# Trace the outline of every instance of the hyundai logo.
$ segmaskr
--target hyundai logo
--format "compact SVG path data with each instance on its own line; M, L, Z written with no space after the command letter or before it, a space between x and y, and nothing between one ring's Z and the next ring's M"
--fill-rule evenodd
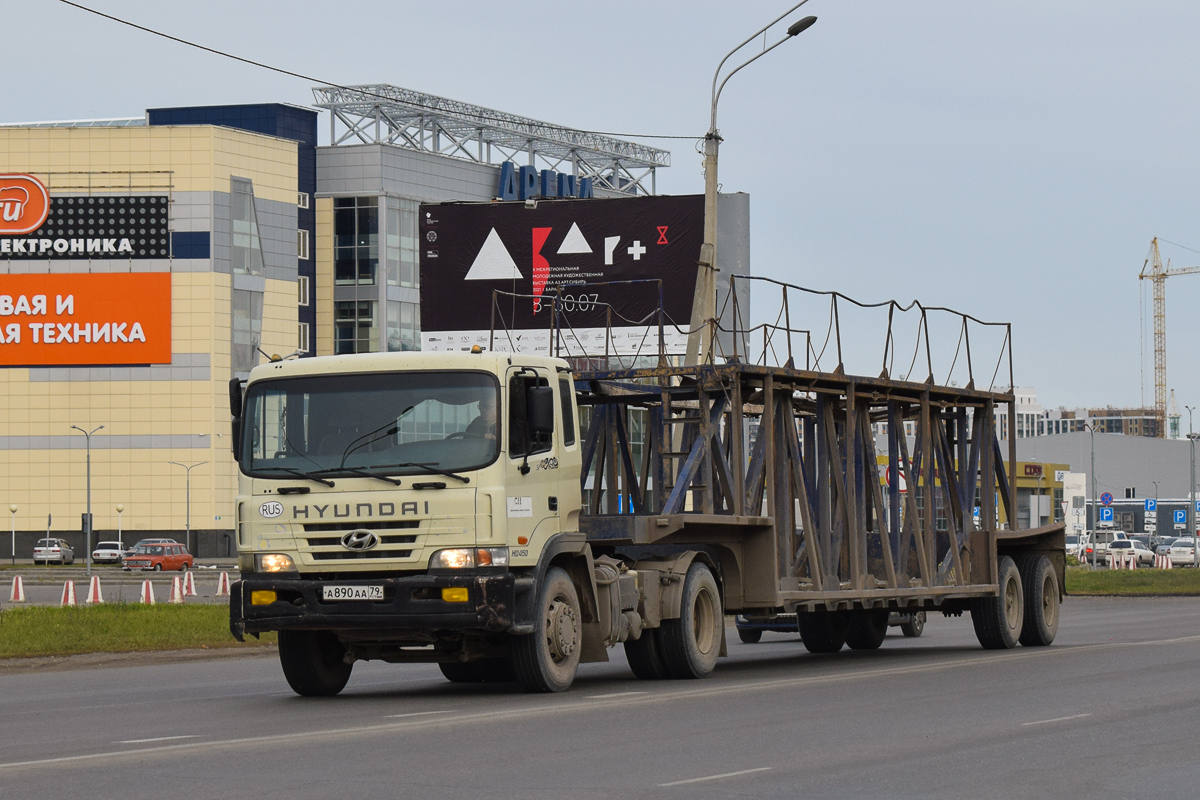
M375 533L365 530L356 530L348 533L343 536L340 541L341 545L349 550L358 551L364 551L369 550L377 546L380 542L379 538Z

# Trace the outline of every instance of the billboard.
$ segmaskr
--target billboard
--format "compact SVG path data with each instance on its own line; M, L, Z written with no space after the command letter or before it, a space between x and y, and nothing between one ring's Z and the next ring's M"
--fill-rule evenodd
M78 274L32 274L0 275L0 366L93 365L122 365L171 363L171 277L169 273L84 273Z
M685 350L703 230L703 197L698 195L579 200L540 201L536 203L432 204L420 207L421 328L423 350L467 350L476 345L501 351L550 352L551 305L559 312L557 353L578 356L609 353L655 355L658 351L658 307L663 307L665 352L681 355ZM493 318L496 334L490 343Z

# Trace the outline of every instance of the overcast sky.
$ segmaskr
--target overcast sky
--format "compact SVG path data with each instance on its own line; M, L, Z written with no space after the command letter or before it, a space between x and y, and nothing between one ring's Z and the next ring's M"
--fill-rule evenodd
M837 289L865 301L920 299L1014 325L1016 383L1036 387L1043 405L1135 405L1141 400L1138 273L1154 236L1200 251L1200 114L1200 2L1045 1L992 3L811 0L789 20L814 13L818 24L732 78L720 105L722 189L750 193L753 271L816 289ZM574 127L639 134L704 134L712 73L723 54L792 4L787 2L479 2L142 0L83 0L96 9L214 47L342 84L389 83ZM7 122L140 115L147 107L252 102L312 103L311 83L233 62L115 24L52 0L28 0L5 7L4 81L0 85L0 118ZM1183 404L1200 404L1200 380L1194 345L1200 330L1200 275L1168 279L1168 382ZM700 160L691 141L646 141L672 150L672 166L659 174L659 193L699 193L704 188ZM1163 244L1173 267L1200 264L1200 253ZM1153 402L1152 354L1146 354L1145 400Z

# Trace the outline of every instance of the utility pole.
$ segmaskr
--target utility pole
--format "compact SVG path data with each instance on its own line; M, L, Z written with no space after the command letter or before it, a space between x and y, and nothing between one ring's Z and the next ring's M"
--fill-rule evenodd
M101 425L89 432L78 426L71 424L71 428L84 433L86 440L86 495L87 499L86 522L84 529L84 542L88 577L90 578L92 562L91 555L92 546L91 539L92 530L91 489L90 448L90 436L105 427Z
M1190 447L1190 479L1188 497L1188 515L1189 525L1188 534L1193 540L1194 566L1200 566L1200 547L1197 547L1196 522L1195 514L1196 510L1195 489L1196 484L1195 463L1195 446L1196 436L1193 432L1192 425L1192 413L1195 407L1191 406L1185 406L1189 415L1189 431L1188 436Z
M1095 429L1093 423L1089 421L1084 425L1089 431L1091 439L1091 481L1092 529L1090 539L1092 553L1091 568L1095 571L1097 564L1097 534L1099 518L1098 499L1096 492L1095 456L1094 437Z
M190 529L190 472L192 468L210 463L206 461L189 465L179 462L170 461L169 464L177 465L185 468L186 476L186 518L185 522L186 532L185 538L188 551L195 556L195 551L193 547Z

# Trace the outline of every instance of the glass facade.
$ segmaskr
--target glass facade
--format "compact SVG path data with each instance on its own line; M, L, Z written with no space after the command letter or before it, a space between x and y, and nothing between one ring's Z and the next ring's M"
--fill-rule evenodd
M379 224L378 199L374 197L334 198L334 265L336 286L375 286L379 255Z
M239 286L239 276L263 276L264 262L255 207L253 184L248 180L234 177L230 182L230 224L231 236L230 259L234 280L231 292L231 365L234 373L245 374L259 363L259 348L261 344L264 295L262 290Z
M419 205L416 201L390 197L386 199L387 208L386 241L387 283L392 286L419 288L419 275L417 241L417 217Z
M400 301L388 301L387 306L387 348L389 352L404 351L420 351L419 304Z
M335 311L334 330L335 334L334 349L335 355L374 352L378 351L378 336L377 303L369 300L335 301Z

